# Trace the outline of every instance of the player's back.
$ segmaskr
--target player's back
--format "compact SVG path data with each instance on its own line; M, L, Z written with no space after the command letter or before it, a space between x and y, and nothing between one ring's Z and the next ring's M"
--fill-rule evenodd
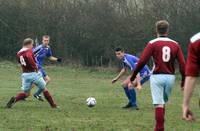
M191 37L190 41L190 45L189 45L192 49L192 51L196 53L199 58L200 58L199 51L200 53L200 32Z
M180 59L182 52L180 47L178 43L175 41L169 38L165 37L159 37L155 39L150 41L149 43L152 49L152 54L154 61L155 66L153 74L174 74L175 72L175 61L177 58ZM181 62L184 63L184 62L185 61Z
M34 56L32 50L33 49L23 48L17 53L17 59L21 66L24 73L31 72L36 72L37 70L37 68Z
M125 54L123 61L131 70L134 70L136 66L138 61L139 61L139 58L133 55L129 54ZM140 72L142 74L150 74L150 70L148 66L146 64L144 67Z

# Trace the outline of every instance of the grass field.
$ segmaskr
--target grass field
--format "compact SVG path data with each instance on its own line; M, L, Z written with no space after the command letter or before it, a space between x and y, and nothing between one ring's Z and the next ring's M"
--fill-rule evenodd
M83 131L81 130L88 131L153 131L154 119L154 111L151 103L151 99L149 87L149 83L145 84L145 89L138 93L138 98L140 110L138 111L120 109L127 101L119 82L115 85L111 85L110 81L116 73L109 71L100 71L88 69L76 69L69 67L47 67L47 71L53 80L48 86L48 88L61 108L59 109L51 109L47 102L41 102L36 100L32 97L28 98L27 101L18 103L11 109L5 109L4 107L9 98L17 93L20 89L21 84L19 67L14 64L8 62L0 63L0 117L0 131ZM175 86L169 103L167 106L166 121L165 125L166 127L166 131L200 131L200 110L198 107L198 88L194 93L191 105L194 112L199 119L194 123L187 123L181 120L181 112L182 94L179 87L178 80ZM86 98L90 96L96 97L97 103L96 107L92 108L88 108L85 103Z

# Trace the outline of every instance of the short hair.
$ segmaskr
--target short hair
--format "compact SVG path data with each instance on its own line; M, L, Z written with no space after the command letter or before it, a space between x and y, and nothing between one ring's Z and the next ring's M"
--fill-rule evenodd
M156 24L156 32L161 35L163 35L167 33L169 29L169 25L168 21L164 20L159 20L161 21L157 21Z
M49 38L50 40L50 36L48 35L43 35L42 38Z
M28 45L33 44L33 39L29 38L26 38L25 40L24 38L23 45L24 46Z
M115 52L122 51L120 52L124 52L124 49L120 47L116 47L118 48L115 48Z

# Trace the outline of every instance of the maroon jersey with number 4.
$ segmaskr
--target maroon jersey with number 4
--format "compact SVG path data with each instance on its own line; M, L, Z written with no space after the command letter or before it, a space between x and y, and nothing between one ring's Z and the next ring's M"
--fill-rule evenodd
M185 72L185 61L181 48L177 42L167 37L159 37L155 39L150 41L149 41L142 54L132 76L131 80L134 80L138 72L140 71L150 58L151 57L152 57L155 65L155 67L153 71L153 74L174 74L175 72L175 60L177 59L179 63L180 71L182 75L182 79L184 80Z
M21 65L23 72L23 73L30 72L36 72L38 69L36 65L36 63L34 55L32 51L32 49L24 48L22 48L17 54L17 59L18 61Z

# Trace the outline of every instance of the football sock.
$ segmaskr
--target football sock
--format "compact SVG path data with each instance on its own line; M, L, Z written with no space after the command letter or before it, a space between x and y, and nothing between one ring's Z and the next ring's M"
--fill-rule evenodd
M128 87L123 87L125 93L130 103L130 96Z
M52 107L56 107L57 106L54 101L50 93L46 90L44 91L43 92L45 98L51 106Z
M164 119L165 109L162 107L158 107L156 108L155 109L155 115L156 125L154 131L164 131Z
M133 89L129 89L130 99L132 106L137 106L136 98L136 94L135 89L131 88Z
M26 93L22 93L24 92L17 94L17 97L16 95L15 100L16 102L24 99L27 97Z
M39 96L43 91L43 89L39 88L38 88L35 94L33 94Z

